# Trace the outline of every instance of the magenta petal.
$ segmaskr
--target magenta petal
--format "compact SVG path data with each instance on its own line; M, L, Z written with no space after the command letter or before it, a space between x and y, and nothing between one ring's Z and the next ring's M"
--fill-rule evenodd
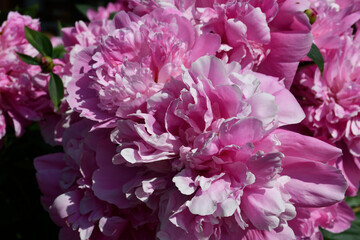
M255 142L259 140L264 136L265 132L263 125L261 121L255 118L246 118L235 122L232 126L231 123L232 121L224 122L220 129L220 134L219 138L221 143L225 146L234 144L240 146L245 145L243 144Z
M250 158L247 163L249 169L251 173L253 173L256 177L256 184L259 184L265 186L267 184L271 185L271 181L276 175L282 171L281 164L281 162L284 156L281 152L275 152L273 153L268 153L268 154Z
M92 188L96 196L100 199L106 201L115 205L121 209L130 207L131 203L126 197L123 191L123 185L133 179L137 172L137 168L129 168L122 165L107 165L109 166L104 166L94 172L93 177L93 184Z
M356 196L357 192L358 192L360 180L360 176L359 172L360 170L356 163L356 162L360 162L358 158L354 157L345 150L344 154L345 155L337 160L339 160L336 165L342 172L349 185L346 194L348 196Z
M271 51L265 60L260 65L258 71L262 73L274 76L281 78L279 79L285 78L285 86L289 89L291 85L299 62L309 51L312 43L312 37L311 33L305 32L307 33L292 33L290 34L286 32L271 32L271 42L268 47Z
M356 157L360 157L360 138L356 138L352 139L349 145L349 150L352 155Z
M318 139L311 137L303 135L290 131L278 129L273 132L275 138L277 139L282 143L276 147L278 151L282 152L285 156L283 163L285 165L287 164L286 157L302 157L300 158L326 163L337 158L342 155L341 149L335 147Z
M197 187L196 185L195 187L194 180L195 176L194 175L190 169L184 169L175 176L173 177L172 181L173 181L180 192L185 195L190 195L194 193Z
M267 76L262 75L257 78L265 80L261 81L260 89L275 96L275 101L279 108L277 113L279 124L280 126L289 124L293 124L301 122L305 118L305 114L300 105L297 101L293 94L287 89L279 81L271 79L273 77Z
M217 85L224 84L223 80L226 79L226 70L222 61L219 59L215 57L202 57L192 64L192 72L196 74L201 76L201 75L209 79L214 84L212 85Z
M48 208L52 204L54 200L58 195L62 193L62 190L59 183L64 169L66 165L65 166L64 153L56 153L52 154L46 155L36 158L34 161L34 165L37 171L36 176L41 191L44 195L42 199L43 204Z
M225 23L225 28L226 36L230 44L230 45L235 46L239 45L244 42L245 38L246 38L247 26L241 21L237 21L233 19L228 19Z
M80 113L80 116L96 121L104 121L108 119L113 116L101 110L98 106L98 101L97 92L93 89L89 88L89 80L86 74L90 69L90 63L92 60L92 56L94 49L93 47L89 47L80 52L77 57L77 61L74 66L73 73L73 79L69 83L67 89L68 95L66 99L68 102L70 107Z
M270 240L274 239L279 240L293 240L297 239L293 231L288 225L284 224L279 227L270 231L271 232L265 231L264 234L266 236L265 239Z
M124 11L121 11L115 15L114 18L114 23L116 28L119 29L129 26L131 22L131 20L128 14Z
M6 132L6 124L4 114L3 116L0 112L0 139L2 139Z
M68 240L70 239L75 240L80 240L80 238L78 232L68 227L64 227L60 229L59 234L59 240Z
M266 93L260 93L253 95L248 101L248 102L251 106L251 116L252 116L258 119L262 120L264 127L265 127L272 123L274 124L276 120L276 115L278 111L279 108L275 101L275 97L273 95Z
M102 217L99 222L99 226L100 230L105 236L114 237L114 238L119 236L125 227L128 222L129 221L120 217L115 216L113 217L108 218L106 217Z
M265 44L269 43L270 39L270 30L266 21L266 17L264 13L259 9L261 8L253 8L245 17L241 18L241 20L247 27L248 31L246 32L247 36L248 39L257 42L264 44Z
M275 100L279 107L278 116L279 124L280 126L284 125L300 123L305 117L305 114L301 107L293 95L286 89L281 90L281 91L274 93L275 97Z
M210 187L205 190L200 188L195 195L191 200L186 202L186 205L189 209L191 213L203 216L210 215L214 213L218 209L217 204L225 201L228 197L229 183L222 179L220 179L211 183ZM222 211L225 215L236 210L230 210L233 209L234 202L232 200L228 206L225 202L223 207L229 207L230 209L222 209Z
M285 184L286 190L292 195L291 201L300 207L321 207L328 206L344 199L344 195L347 188L347 184L345 179L341 173L341 171L333 167L323 163L306 160L302 158L295 158L286 160L289 162L283 168L282 175L286 175L290 177L289 182Z
M338 204L334 205L334 209L336 212L336 216L335 221L328 225L331 225L329 226L321 226L328 231L335 233L339 233L344 231L350 228L351 224L351 220L352 222L355 218L355 215L353 210L349 207L345 201L343 201Z
M219 49L221 41L220 37L216 34L205 33L205 34L200 35L197 39L192 49L191 54L190 62L193 62L200 57L206 55L206 54L211 55L215 55L217 50Z
M70 216L77 213L79 211L79 207L78 205L80 201L81 197L81 193L77 190L69 192L60 195L56 198L53 204L50 208L50 213L51 215L55 215L62 219L65 219Z
M279 191L271 189L264 188L262 189L247 189L244 193L242 200L241 208L247 216L251 222L257 229L264 230L270 230L275 228L279 226L280 222L279 215L285 211L285 205L283 200Z

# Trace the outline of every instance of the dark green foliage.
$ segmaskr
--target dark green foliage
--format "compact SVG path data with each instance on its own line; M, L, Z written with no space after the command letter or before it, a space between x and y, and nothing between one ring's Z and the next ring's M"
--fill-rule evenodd
M307 55L318 67L320 69L321 75L323 74L324 66L324 60L320 51L318 47L313 43L311 47L310 51Z
M61 102L61 100L64 96L64 87L62 81L58 75L53 73L50 73L50 79L48 87L50 97L55 107L58 109L59 106Z
M40 65L40 60L38 58L29 56L24 54L18 53L17 51L17 54L21 60L28 64L35 65Z
M64 47L64 45L59 45L55 47L54 46L53 53L53 58L64 58L64 53L65 55L66 51Z
M38 32L25 26L25 36L28 41L35 49L39 51L39 53L43 56L47 56L52 57L53 55L53 48L51 43L48 37L44 34L40 32Z
M112 20L118 12L112 12L109 17L110 20Z
M25 26L25 36L28 41L34 48L38 50L42 57L40 58L33 57L19 53L17 53L20 58L26 63L34 65L40 65L43 73L50 73L50 80L48 86L49 96L57 110L60 107L61 100L64 96L64 88L63 83L60 77L56 74L52 72L54 65L52 58L62 58L66 52L63 45L58 46L53 48L52 44L48 37L42 33L31 29Z

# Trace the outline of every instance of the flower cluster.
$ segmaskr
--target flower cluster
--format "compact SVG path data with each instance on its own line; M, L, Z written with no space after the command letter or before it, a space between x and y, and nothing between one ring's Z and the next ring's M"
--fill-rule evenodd
M62 29L64 46L67 51L63 60L62 78L65 88L65 96L55 121L47 127L48 136L63 147L63 152L38 157L34 161L43 204L54 222L61 227L59 239L159 239L163 240L230 239L323 239L319 227L335 233L346 230L354 218L353 210L343 201L346 195L355 195L359 186L360 129L358 84L360 37L356 31L360 17L360 2L353 0L342 4L323 0L298 1L294 0L242 1L163 0L149 1L126 0L113 3L87 13L90 22L78 21L75 26ZM7 108L5 103L20 104L21 100L4 97L8 92L14 95L15 86L7 87L8 82L24 88L25 93L36 95L36 101L24 100L33 112L46 104L41 97L47 94L46 89L39 93L37 79L32 72L40 73L17 59L15 51L34 56L36 52L24 39L22 31L21 43L11 48L4 44L0 48L7 56L0 55L0 61L9 61L11 53L19 64L9 63L0 68L0 96L0 111L16 123L18 115L27 120L39 120L20 107ZM313 43L317 45L324 57L325 65L323 74L307 57ZM23 19L36 25L37 21L17 14L17 19ZM11 14L2 29L1 33L10 28ZM30 78L31 87L21 82ZM38 101L43 104L34 106Z
M314 41L320 49L325 60L324 71L322 74L315 66L309 66L300 70L296 78L296 83L294 86L294 92L298 95L306 114L304 125L311 131L313 135L343 149L343 156L333 163L335 165L342 170L348 182L349 186L347 193L350 195L356 195L359 187L360 176L358 172L360 169L360 140L359 136L360 126L359 122L360 118L360 97L359 93L360 85L360 80L357 73L360 69L360 35L356 28L356 24L360 19L360 5L355 1L350 1L346 4L337 1L330 4L325 2L313 3L314 9L318 14L317 21L314 23L312 31L314 36Z
M39 21L27 16L23 16L16 12L9 12L7 20L0 26L0 140L5 135L8 122L14 127L16 135L19 136L23 134L25 125L26 127L32 121L41 121L44 112L51 111L50 102L47 91L47 78L41 73L41 69L37 66L29 65L21 61L16 52L32 56L35 56L39 53L26 41L24 30L24 26L37 30L41 29Z

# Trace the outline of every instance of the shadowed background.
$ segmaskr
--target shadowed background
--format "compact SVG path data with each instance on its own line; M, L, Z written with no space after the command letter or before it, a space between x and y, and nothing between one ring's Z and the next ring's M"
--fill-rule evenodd
M72 26L76 20L86 20L86 18L77 10L76 5L79 4L83 4L90 5L95 7L99 6L103 6L107 3L112 1L108 0L0 0L0 9L2 17L6 16L7 12L10 10L20 10L20 11L33 7L37 4L38 10L36 16L38 18L40 18L41 22L42 31L47 32L53 33L57 33L58 25L59 20L63 26Z

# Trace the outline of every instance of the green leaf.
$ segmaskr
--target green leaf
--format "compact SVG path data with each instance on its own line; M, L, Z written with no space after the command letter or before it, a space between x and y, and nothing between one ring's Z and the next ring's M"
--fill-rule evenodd
M118 12L119 11L114 11L116 12L112 12L109 16L109 20L112 20Z
M16 53L22 61L28 64L35 65L40 65L40 60L38 58L29 56L29 55L22 54L18 52L16 52Z
M53 53L53 58L64 58L64 53L65 55L66 51L64 47L64 45L59 45L55 47L54 46Z
M25 27L25 36L28 41L35 49L39 51L39 53L43 56L48 56L52 57L53 52L53 48L51 43L48 37L44 34L31 29L26 26Z
M51 97L52 102L56 108L57 109L58 109L61 102L61 100L64 96L64 88L63 83L61 79L58 75L54 73L50 73L50 79L48 87L49 91L50 99Z
M310 51L307 55L308 57L314 61L314 62L318 67L321 73L321 75L323 74L324 66L324 60L320 51L318 47L313 43L311 47Z
M86 4L76 4L75 6L80 13L87 18L87 12L88 10L94 8L90 5Z

